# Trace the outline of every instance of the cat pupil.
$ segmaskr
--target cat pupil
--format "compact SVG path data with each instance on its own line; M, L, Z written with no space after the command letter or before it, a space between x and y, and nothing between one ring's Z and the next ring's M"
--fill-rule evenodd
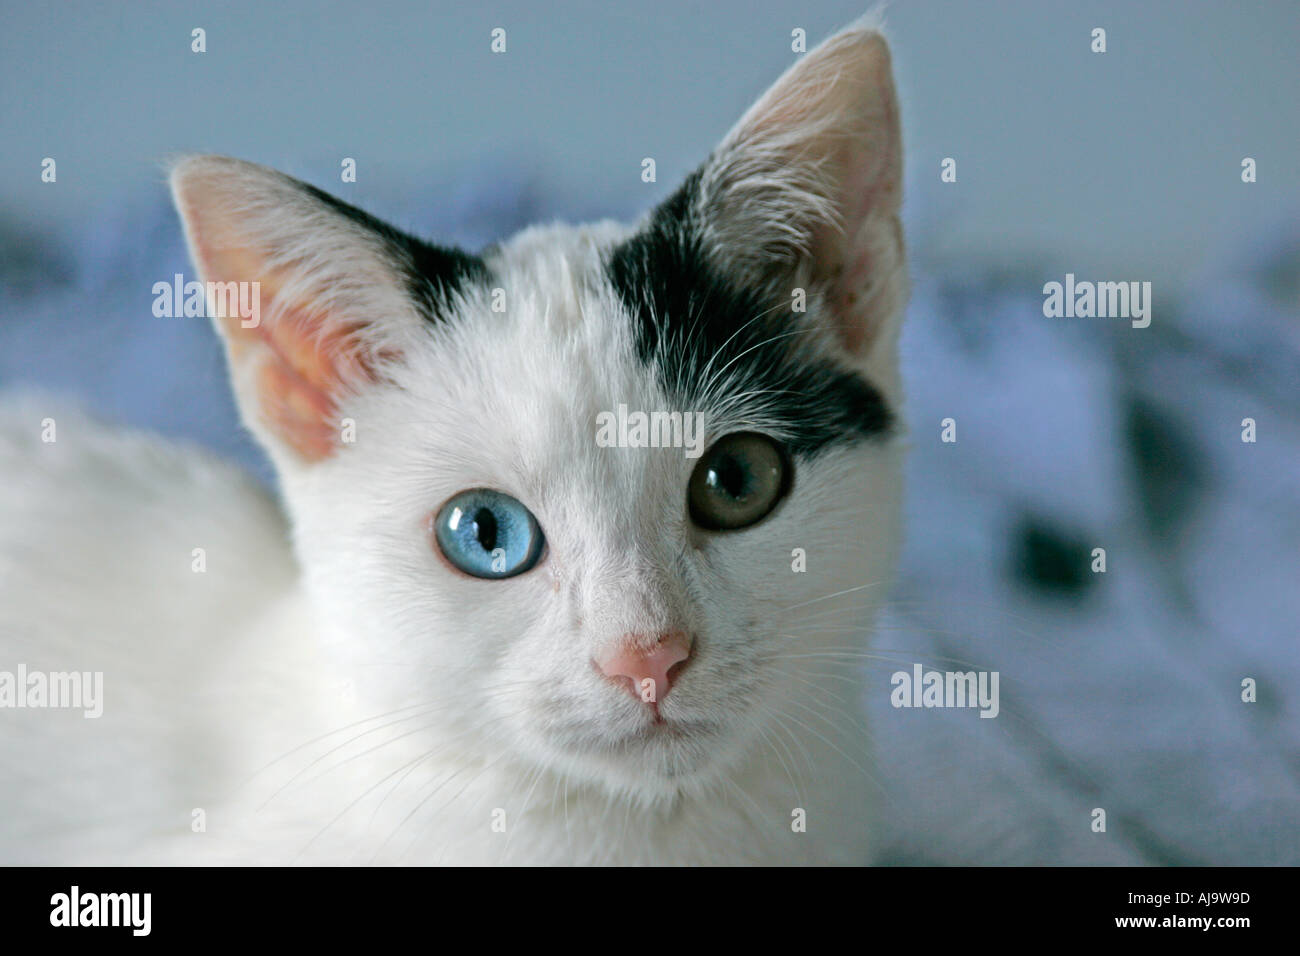
M746 473L744 468L735 457L728 456L714 468L715 484L719 486L733 499L740 499L746 491Z
M480 508L474 515L474 522L477 539L483 549L490 552L496 547L497 533L497 522L495 516L489 508Z

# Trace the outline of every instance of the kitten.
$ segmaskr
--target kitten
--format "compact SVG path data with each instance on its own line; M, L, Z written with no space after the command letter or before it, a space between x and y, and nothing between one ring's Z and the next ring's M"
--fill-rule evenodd
M255 283L260 314L216 318L243 418L275 462L285 513L252 482L204 453L96 425L42 401L12 402L0 422L0 671L103 673L102 717L37 707L0 709L0 759L14 772L0 797L0 862L861 863L870 859L870 806L876 793L854 662L888 582L897 549L901 448L897 338L907 284L900 221L900 130L886 42L865 20L803 55L745 115L698 171L638 225L536 226L478 255L426 244L287 176L240 160L200 155L176 163L170 179L194 262L207 283ZM675 439L680 420L701 428L700 447ZM43 420L57 424L57 441L40 441ZM600 420L620 419L600 442Z

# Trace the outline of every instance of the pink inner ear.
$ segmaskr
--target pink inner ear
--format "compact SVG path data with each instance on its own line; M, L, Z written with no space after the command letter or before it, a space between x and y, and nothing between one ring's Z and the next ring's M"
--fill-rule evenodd
M888 305L877 301L883 288L891 277L873 274L879 271L895 267L891 255L878 255L868 236L867 241L851 245L845 250L829 286L829 303L836 320L841 341L852 354L860 354L866 350L879 323L879 313L887 309Z
M893 178L892 167L887 159L895 145L887 143L874 144L886 159L864 149L865 156L845 158L841 206L846 211L842 229L824 228L815 231L812 250L821 278L827 282L828 302L835 316L841 340L850 353L861 354L869 349L878 329L898 303L891 301L897 282L896 272L901 266L903 242L900 222L890 211L897 208L898 182Z
M331 455L339 444L341 424L337 419L338 402L349 389L377 378L360 340L361 325L332 323L322 319L306 320L294 314L281 312L274 321L246 330L237 320L226 320L233 358L237 361L256 360L255 397L266 427L307 462L317 462Z
M275 442L306 462L317 462L332 455L342 442L341 403L354 390L377 382L383 364L397 356L393 348L383 344L367 319L390 308L382 293L372 300L364 287L391 279L366 243L332 224L325 227L335 242L357 239L350 255L317 262L312 230L317 226L299 189L277 174L232 161L208 158L186 162L173 175L174 189L194 258L204 281L211 283L251 283L257 287L259 319L246 326L241 316L220 316L215 320L226 342L235 388L245 419L272 434ZM338 287L346 279L346 296Z

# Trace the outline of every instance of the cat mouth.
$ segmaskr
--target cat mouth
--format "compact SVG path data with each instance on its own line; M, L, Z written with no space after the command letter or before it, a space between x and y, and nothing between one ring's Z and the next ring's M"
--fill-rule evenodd
M675 768L668 776L676 776L707 761L709 746L724 728L715 721L661 715L630 724L601 718L571 722L550 740L551 745L572 756L627 768L630 762L646 773L653 768L659 775Z
M630 729L613 732L611 727L596 728L589 724L583 726L581 734L566 734L570 746L588 753L600 753L604 755L625 754L632 748L639 748L698 742L711 736L718 728L710 723L660 717Z
M595 778L607 780L617 787L638 786L667 786L675 788L709 776L718 755L728 749L720 745L725 734L725 726L715 721L668 716L658 721L647 719L633 723L592 717L570 723L562 730L553 727L545 742L556 756L575 761Z

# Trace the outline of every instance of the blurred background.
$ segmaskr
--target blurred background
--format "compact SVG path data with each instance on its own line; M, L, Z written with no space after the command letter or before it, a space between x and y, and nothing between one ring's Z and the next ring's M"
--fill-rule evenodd
M1300 5L1290 0L1129 2L896 0L886 12L903 112L907 177L905 214L915 287L903 344L913 434L904 571L865 678L880 770L883 863L1300 863L1300 57ZM792 60L792 30L804 29L809 47L865 10L853 2L476 3L165 3L28 5L4 1L0 21L0 386L77 394L97 415L208 445L270 480L269 468L237 424L217 343L204 321L152 317L152 284L189 270L160 165L178 151L215 151L274 165L431 240L476 248L539 219L631 218L668 194ZM919 659L945 670L954 660L1001 672L1002 716L889 708L889 674ZM1042 286L1070 272L1082 279L1152 282L1153 322L1044 318ZM940 442L940 420L956 419L958 442ZM342 158L356 159L357 182L340 182ZM656 159L657 183L641 182L642 158ZM491 53L491 30L506 30L506 53ZM1257 681L1258 701L1241 702L1242 679ZM955 159L957 182L940 182L941 161ZM1107 832L1090 830L1095 807L1107 809ZM1106 573L1090 570L1095 547L1107 549ZM1106 53L1091 52L1093 29L1106 30ZM41 182L44 158L56 160L57 181ZM205 30L206 53L191 52L193 29ZM1257 442L1242 442L1244 418L1256 421ZM1254 159L1258 181L1242 182L1244 158Z

